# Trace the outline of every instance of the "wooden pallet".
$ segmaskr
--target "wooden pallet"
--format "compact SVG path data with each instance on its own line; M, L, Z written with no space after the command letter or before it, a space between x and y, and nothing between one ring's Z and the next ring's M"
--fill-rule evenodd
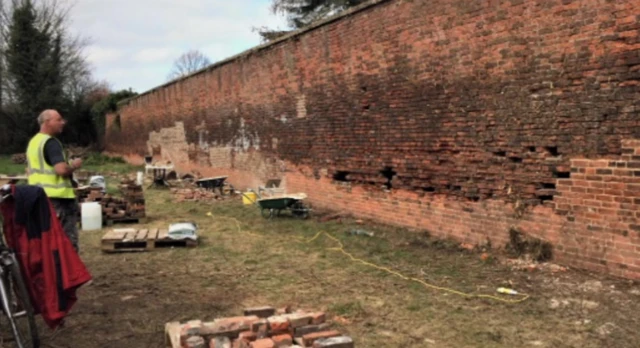
M122 229L114 229L109 231L102 237L101 244L101 249L105 252L145 251L148 251L159 248L176 247L196 247L198 242L190 239L176 240L168 237L168 230L164 229L144 229L124 228Z

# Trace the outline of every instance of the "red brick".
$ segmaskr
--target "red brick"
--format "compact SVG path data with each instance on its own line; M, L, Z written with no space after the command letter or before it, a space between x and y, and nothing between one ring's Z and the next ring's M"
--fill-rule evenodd
M283 333L288 331L290 327L290 324L288 318L284 316L272 316L267 319L269 327L269 331L273 333Z
M272 340L274 341L275 345L275 347L279 348L282 347L288 347L293 344L293 340L291 335L285 334L281 334L283 335L278 335L272 336Z
M331 331L326 331L308 334L303 336L302 338L305 346L312 346L315 341L321 338L325 338L341 336L341 334L337 331L333 330Z
M276 348L275 343L272 339L268 338L263 338L265 339L260 339L250 343L250 348Z

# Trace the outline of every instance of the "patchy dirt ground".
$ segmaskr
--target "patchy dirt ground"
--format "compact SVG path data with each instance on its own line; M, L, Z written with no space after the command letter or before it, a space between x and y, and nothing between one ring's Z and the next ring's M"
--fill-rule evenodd
M201 245L194 249L176 248L143 253L104 254L99 249L102 232L81 232L81 253L95 279L92 285L80 290L78 302L63 329L53 332L45 327L41 329L45 347L59 348L94 347L163 347L164 324L168 321L198 319L208 320L222 316L238 315L245 306L271 305L326 310L338 329L353 337L358 347L637 347L640 341L640 285L629 281L609 278L577 271L546 267L519 269L491 251L482 258L480 252L468 251L455 244L431 239L426 232L412 232L345 219L319 222L317 218L301 221L285 216L269 221L262 218L256 206L242 206L240 199L210 203L174 203L169 191L147 191L149 227L166 227L168 223L184 220L194 220L200 227ZM322 234L308 243L319 231L325 231L339 239L353 256L435 285L469 293L488 294L512 300L520 297L498 295L495 288L507 286L525 293L530 297L521 303L508 303L486 298L464 297L451 292L426 287L421 284L351 260L335 248L337 243ZM355 229L375 232L373 237L348 233Z

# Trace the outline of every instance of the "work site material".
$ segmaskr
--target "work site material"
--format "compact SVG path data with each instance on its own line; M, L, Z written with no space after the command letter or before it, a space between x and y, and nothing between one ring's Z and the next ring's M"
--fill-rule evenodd
M198 188L194 186L193 187L177 188L171 188L171 193L175 194L173 195L176 202L193 201L200 202L198 201L214 202L212 201L223 200L229 196L224 196L212 191L202 188Z
M197 240L197 236L196 231L197 231L197 227L194 223L190 222L183 222L181 223L177 223L169 225L168 237L174 239L179 240L187 238L193 240Z
M324 312L292 311L289 307L276 310L274 307L264 307L248 308L244 310L244 316L220 318L210 322L203 322L199 320L192 320L184 323L176 322L170 322L165 325L165 346L173 348L191 347L195 344L204 344L204 347L245 347L249 348L266 347L296 347L331 348L354 348L354 343L351 338L331 329Z
M99 202L102 206L102 217L103 225L111 226L115 223L123 222L142 223L146 222L146 215L144 193L141 186L130 180L126 180L121 182L119 187L122 197L113 197L112 195L103 193L102 188L98 187L83 186L76 189L76 193L80 202Z
M195 182L197 186L205 189L213 191L217 190L222 195L232 193L234 187L225 182L228 176L219 176L217 177L213 177L200 179Z
M103 221L102 216L102 205L98 202L85 202L81 204L81 229L84 231L88 231L97 230L102 228Z
M12 163L17 164L25 164L26 162L26 155L27 154L23 153L12 154L11 159Z
M279 216L282 210L289 210L294 217L305 219L310 215L311 208L302 201L307 197L303 192L298 194L290 194L277 197L263 198L258 199L257 202L261 209L262 216L269 219L275 216Z
M197 238L177 238L176 236L170 237L168 229L160 229L156 228L146 229L122 228L124 229L114 229L107 232L101 239L101 249L105 252L147 251L159 248L176 247L196 247L198 243Z

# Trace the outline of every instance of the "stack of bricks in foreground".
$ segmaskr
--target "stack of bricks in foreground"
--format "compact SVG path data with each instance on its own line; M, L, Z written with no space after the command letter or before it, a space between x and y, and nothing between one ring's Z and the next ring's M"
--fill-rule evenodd
M244 310L244 316L222 318L209 322L194 320L185 323L171 322L166 324L166 346L174 348L278 348L282 347L335 348L354 348L354 343L350 337L342 335L338 331L330 329L330 324L326 322L325 312L316 312L292 311L288 308L276 311L273 307L259 307Z

